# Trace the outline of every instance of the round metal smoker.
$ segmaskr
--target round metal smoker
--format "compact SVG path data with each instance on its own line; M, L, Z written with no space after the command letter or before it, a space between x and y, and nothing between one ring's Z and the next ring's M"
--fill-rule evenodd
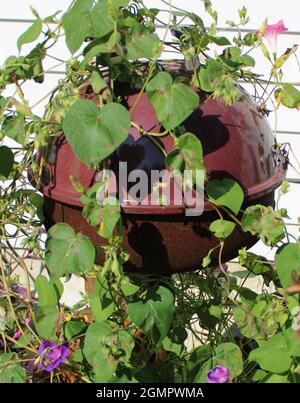
M187 132L191 132L198 136L202 143L208 179L217 179L232 178L241 185L245 193L245 206L255 204L274 205L274 190L281 184L286 172L286 160L275 151L272 131L265 117L258 109L252 98L241 88L241 99L230 107L203 94L201 105L183 124ZM125 269L132 272L166 274L200 269L202 260L219 242L209 231L210 223L219 218L210 204L205 202L205 211L200 217L186 217L183 206L128 206L123 208L122 215L124 230L123 243L130 256L130 260L125 264ZM70 224L76 231L80 231L89 236L94 243L102 245L106 242L97 235L95 231L82 216L82 206L79 200L79 194L74 190L70 181L70 176L77 177L87 189L95 182L96 172L88 169L74 154L63 135L56 144L56 160L48 162L43 174L42 183L42 191L45 197L46 227L62 222ZM129 171L142 168L148 175L151 170L164 169L164 155L147 137L140 137L134 128L126 141L111 158L111 168L117 172L119 161L128 162ZM146 94L143 94L132 115L132 120L137 123L146 131L159 132L163 129ZM222 259L226 261L236 256L238 249L244 246L250 247L256 242L256 238L236 227L235 231L226 239ZM129 110L138 96L137 92L123 95L123 103ZM171 136L165 136L161 140L167 152L173 149L173 141ZM212 256L212 265L217 264L218 250ZM104 256L98 255L98 263L103 263Z

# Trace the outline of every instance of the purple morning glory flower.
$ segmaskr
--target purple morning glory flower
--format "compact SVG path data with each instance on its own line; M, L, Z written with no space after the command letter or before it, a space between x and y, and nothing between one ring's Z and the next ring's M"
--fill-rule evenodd
M16 294L24 299L27 299L27 289L24 287L22 287L17 284L13 283L12 285L11 283L11 290ZM31 296L33 300L34 298L34 292L31 292Z
M210 370L207 374L207 382L210 383L229 383L229 372L228 368L221 366L216 366L216 367Z
M46 340L40 344L39 349L39 353L40 357L38 363L39 368L48 372L52 372L56 368L65 360L68 354L69 350L65 344L59 345L53 342Z

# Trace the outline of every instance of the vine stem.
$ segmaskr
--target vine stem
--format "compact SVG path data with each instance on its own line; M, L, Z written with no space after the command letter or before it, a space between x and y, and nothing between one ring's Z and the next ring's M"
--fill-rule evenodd
M13 317L18 329L24 337L26 337L24 334L22 327L21 327L17 317L14 309L12 303L8 286L6 279L5 272L4 264L3 262L2 255L0 252L0 261L1 275L4 288L10 309ZM16 340L7 335L4 337L15 344L21 344ZM32 344L30 349L28 346L24 347L25 348L29 349L31 351L36 352L33 345L32 347ZM31 344L31 342L28 343Z
M39 352L32 346L32 348L27 346L25 346L21 343L7 335L5 335L5 338L16 345L17 346L21 347L29 351L34 353L35 354ZM26 361L28 361L27 359Z
M46 99L53 93L61 87L61 84L58 84L57 86L52 89L52 90L40 99L34 104L29 108L32 109L33 109ZM40 75L46 74L56 68L66 64L75 58L77 58L83 54L81 53L65 61L63 61L53 66L47 70L46 70L41 74Z
M163 39L162 39L160 48L155 57L150 63L149 68L149 72L147 77L143 85L139 94L130 110L130 114L134 111L138 104L147 86L147 85L152 77L155 65L161 54L163 50L163 45L166 40L167 35L169 29L171 25L171 18L172 12L171 14L172 8L172 0L169 0L169 11L170 11L168 24L167 24L164 35Z
M134 122L131 122L132 127L133 127L142 135L150 136L155 137L163 137L169 135L169 131L165 130L164 132L159 133L149 132L145 131L142 127Z
M31 296L30 283L29 274L27 266L24 262L23 260L14 249L7 238L7 236L5 240L10 250L16 259L17 261L23 269L25 273L26 288L27 294L27 298L29 301L30 303L32 300Z

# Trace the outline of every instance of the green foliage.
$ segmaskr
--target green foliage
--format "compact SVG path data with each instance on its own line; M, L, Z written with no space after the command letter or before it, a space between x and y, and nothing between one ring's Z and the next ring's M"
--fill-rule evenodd
M267 261L265 257L256 255L250 252L246 252L246 251L247 250L243 249L239 251L239 261L241 265L245 267L251 272L256 275L263 275L265 278L272 277L273 272L273 268L271 264Z
M237 68L248 67L248 66L253 67L255 66L255 61L251 56L247 55L242 55L241 53L241 49L237 47L229 47L224 50L222 55L219 59L222 64L227 71L231 72L235 72Z
M275 335L279 327L284 325L284 324L288 318L286 311L278 299L268 297L258 296L255 301L246 300L234 309L234 318L241 332L245 337L258 340L259 339L266 339Z
M46 277L39 275L35 281L35 288L38 294L39 300L39 307L50 305L57 305L62 294L63 289L60 280L54 277L48 281Z
M226 105L231 105L239 99L240 95L239 91L236 86L235 80L239 73L239 71L247 67L255 67L255 61L250 55L242 55L240 47L234 47L230 46L223 51L223 53L214 59L208 59L205 65L200 65L200 66L193 78L193 83L202 90L209 93L213 93L214 100L215 99L223 98ZM209 37L212 42L222 45L228 44L221 38L215 38Z
M0 175L5 177L6 178L9 176L13 167L14 161L14 155L10 148L6 146L1 146L0 149Z
M294 108L299 109L300 103L300 91L290 84L286 83L287 84L283 84L282 88L276 90L275 97L276 95L276 101L281 104L289 108Z
M207 372L211 369L219 365L228 368L230 380L232 380L242 373L243 369L243 362L242 353L240 349L237 344L231 343L223 343L218 345L214 352L213 356L209 359L202 365L200 370L194 380L195 382L206 383L207 381Z
M300 351L300 343L297 339L292 329L291 328L283 332L278 333L270 339L266 341L263 340L259 341L259 347L251 352L249 356L249 360L257 362L263 370L268 371L275 373L281 374L289 370L293 362L293 357L299 357Z
M91 42L84 50L84 61L81 65L82 68L88 63L96 56L101 54L112 53L116 50L116 46L119 44L121 37L119 33L115 31L113 32L107 36L100 38L95 39L91 41Z
M112 298L112 292L109 287L109 285L106 278L100 275L95 278L95 284L94 282L93 290L89 297L90 305L94 320L99 322L104 321L109 318L112 313L114 312L115 308L115 303Z
M166 130L171 130L175 128L188 118L199 105L199 97L191 88L185 78L179 77L173 81L172 77L169 73L161 72L154 76L148 84L146 89L150 100L154 107L158 118L162 123Z
M128 60L135 60L143 58L149 58L147 59L154 58L161 51L160 47L161 43L159 37L155 34L150 33L145 27L138 25L134 26L131 34L127 38L126 42L127 56Z
M121 218L121 210L119 200L112 196L105 197L105 185L103 182L97 183L86 192L84 190L80 183L73 178L72 180L74 188L82 194L80 200L85 206L83 210L83 215L90 225L96 228L99 235L105 239L109 239L113 238L114 231Z
M130 125L130 117L128 112L122 105L115 103L110 103L106 105L100 110L95 103L87 100L78 100L69 108L66 114L63 125L65 135L73 150L80 160L90 167L96 167L102 160L111 155L120 144L127 138Z
M282 246L277 250L275 258L276 268L278 276L282 286L286 288L292 285L293 281L299 276L300 272L300 247L299 243L290 243Z
M14 140L18 143L24 146L26 145L25 125L25 121L24 117L21 113L17 113L16 115L12 117L6 118L3 124L2 129L4 133L4 135Z
M66 322L64 326L64 333L67 340L71 340L77 337L83 333L87 326L86 325L86 324L79 320L73 320Z
M212 233L218 238L223 239L227 238L231 235L234 230L236 226L236 224L230 221L229 221L221 219L215 221L211 223L209 228Z
M83 353L89 363L93 368L93 377L95 382L107 382L112 377L116 370L119 362L127 363L130 359L134 345L133 338L124 330L114 329L113 324L107 321L93 323L89 326L85 336Z
M188 335L186 330L182 327L177 327L179 328L175 328L163 341L162 344L163 348L167 351L172 352L178 356L181 356L182 354L185 350L184 343L187 338Z
M167 336L171 326L175 309L174 295L169 289L163 286L154 285L148 289L145 298L136 300L128 305L128 311L129 317L135 325L136 325L151 336L153 342L157 343L162 341ZM164 321L160 319L164 317Z
M81 46L86 38L91 37L96 37L100 38L106 35L114 29L114 21L112 13L110 12L110 5L111 3L114 12L119 6L125 6L130 2L125 0L98 0L96 4L91 0L77 0L68 12L64 14L62 21L66 36L66 43L71 53L75 53Z
M14 362L18 357L16 353L7 353L5 354L0 354L0 383L25 383L26 381L26 372L24 368L19 364Z
M41 338L46 339L51 339L55 338L55 332L57 323L58 315L58 311L56 306L49 304L51 305L39 306L38 311L36 317L36 325L38 334Z
M121 282L120 287L122 292L126 297L131 296L137 293L138 290L140 289L138 285L134 284L128 277L124 277Z
M231 179L226 178L221 181L219 180L210 180L206 186L206 192L209 199L219 206L223 206L229 208L233 213L238 214L244 200L244 193L242 189L239 184Z
M8 84L14 83L17 80L27 80L32 79L38 83L42 83L44 79L43 67L42 63L44 58L45 58L46 52L43 44L39 44L34 48L33 48L29 54L25 56L10 56L5 60L4 65L0 69L1 74L0 79L0 88L4 87ZM14 102L16 105L16 109L23 114L30 114L31 112L26 104L19 102L18 103ZM12 101L16 101L13 98Z
M121 216L120 213L120 206L119 202L116 198L112 197L105 199L105 203L102 207L102 220L101 225L99 231L99 235L100 235L104 238L108 239L112 237L114 229L119 221Z
M183 173L186 170L201 171L205 171L203 160L203 152L201 143L199 139L192 133L185 133L176 139L175 148L166 158L166 165L173 170L178 170Z
M212 353L212 349L210 345L206 344L207 345L200 346L194 349L191 353L188 358L187 365L187 381L190 382L198 382L199 373L202 367L204 362L208 362L206 361L211 357ZM206 380L205 378L204 383Z
M223 76L223 71L221 63L213 59L208 61L205 67L201 66L198 71L196 77L195 75L193 83L204 91L209 93L215 91L220 84Z
M38 39L39 35L41 34L42 28L42 21L38 18L19 38L17 42L17 46L19 51L20 52L23 45L29 43L30 43Z
M95 259L95 249L89 238L80 233L76 234L74 230L67 224L57 224L48 231L48 239L46 245L47 250L45 258L47 266L51 273L57 276L61 277L67 274L74 274L78 275L81 273L90 269L94 263Z
M281 217L274 211L272 207L268 207L261 205L255 205L247 208L242 218L241 224L242 228L245 232L249 232L253 235L259 236L262 241L266 244L271 246L276 245L279 241L283 239L285 235L285 228L284 223Z

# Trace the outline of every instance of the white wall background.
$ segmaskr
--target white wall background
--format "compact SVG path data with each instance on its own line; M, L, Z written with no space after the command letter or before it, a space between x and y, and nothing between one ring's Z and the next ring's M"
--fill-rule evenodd
M244 5L248 8L251 19L250 28L257 29L267 16L270 24L282 19L290 31L300 31L299 0L286 0L282 2L270 0L259 1L255 0L216 0L212 3L219 14L219 26L224 28L226 20L238 20L237 9ZM30 5L36 8L42 17L48 16L58 10L64 10L70 4L70 0L53 0L48 2L44 0L15 0L7 1L1 0L0 5L0 18L24 19L33 18L30 9ZM28 27L28 23L0 22L0 65L9 55L17 54L16 42L21 33ZM51 90L60 78L59 74L47 74L45 83L42 87L33 83L27 84L27 92L31 106ZM282 198L282 205L287 206L291 218L294 223L300 215L300 184L293 184L288 194ZM300 112L282 108L279 114L278 130L291 131L300 131ZM207 24L211 20L203 14L203 2L199 0L172 0L173 4L199 14ZM294 56L285 65L286 81L300 82L300 72ZM300 135L284 134L278 134L278 141L282 143L287 142L291 144L296 155L300 158ZM278 44L279 53L283 53L288 47L300 42L300 35L281 35ZM53 55L66 60L70 56L65 46L61 44L55 48ZM273 253L259 243L254 247L254 251L271 258ZM151 6L166 9L166 5L159 0L146 0L145 3ZM266 65L263 57L258 52L258 72ZM50 69L58 63L48 58L46 68ZM291 178L297 178L296 172L291 167L287 175ZM291 233L299 234L297 227L291 227ZM22 53L30 49L30 45L22 48ZM274 128L274 117L270 116L270 123ZM42 110L42 104L36 110L36 114ZM54 70L63 70L63 66L58 66ZM292 156L293 165L297 165L295 160ZM298 173L300 168L298 165ZM298 50L299 59L300 54Z

